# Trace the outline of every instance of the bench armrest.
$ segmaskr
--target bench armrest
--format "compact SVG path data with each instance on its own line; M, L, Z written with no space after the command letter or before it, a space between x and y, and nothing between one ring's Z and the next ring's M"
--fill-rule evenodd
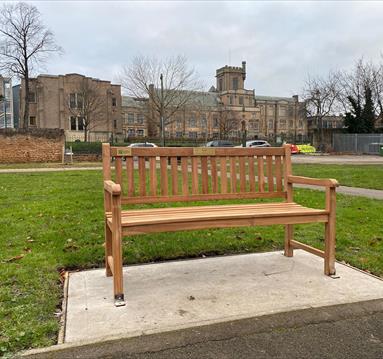
M104 189L112 195L120 195L121 193L121 186L118 184L117 184L110 180L105 180L104 183Z
M339 186L339 184L337 180L333 179L321 179L298 176L289 175L287 179L289 183L303 184L319 186L334 188Z

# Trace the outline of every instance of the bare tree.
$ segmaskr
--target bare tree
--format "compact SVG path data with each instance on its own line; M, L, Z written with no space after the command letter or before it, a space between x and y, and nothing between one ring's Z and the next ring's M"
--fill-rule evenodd
M0 11L0 70L5 71L11 75L14 75L25 80L24 95L24 108L23 125L26 129L29 124L29 78L31 73L45 62L50 53L62 51L60 47L56 45L52 32L45 27L41 20L41 15L38 10L34 5L21 2L17 3L5 4Z
M306 116L315 118L317 126L320 130L320 138L323 146L323 122L325 117L334 114L339 108L340 89L337 81L337 77L334 73L330 72L327 77L308 77L305 83L302 97L305 102L305 106Z
M340 103L342 104L345 112L349 112L351 105L349 100L349 96L353 98L357 104L361 106L364 99L366 88L370 89L374 106L374 110L377 118L383 115L383 64L376 65L370 61L366 61L361 57L355 64L352 70L348 71L339 71L336 76L340 91L339 96Z
M67 104L69 110L73 117L76 117L82 126L81 126L84 132L84 142L88 141L89 132L108 120L103 115L105 108L107 94L102 94L96 84L92 83L92 79L84 78L81 83L81 84L76 93L69 94Z
M190 106L198 95L201 86L194 69L189 69L186 57L182 56L176 56L163 60L153 57L138 56L133 59L130 65L123 67L120 77L121 84L127 90L128 94L136 98L142 98L146 97L150 100L148 102L147 120L156 126L159 130L162 146L165 146L165 127L175 121L175 114L179 111Z
M220 139L227 139L232 131L234 131L238 130L240 122L240 120L236 117L236 113L234 111L225 109L223 109L223 108L219 110L218 122Z

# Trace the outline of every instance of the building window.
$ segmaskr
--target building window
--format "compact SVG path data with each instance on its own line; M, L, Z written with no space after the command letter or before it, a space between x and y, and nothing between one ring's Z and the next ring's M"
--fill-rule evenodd
M274 106L270 105L268 107L268 111L267 111L269 115L273 115L274 113Z
M30 116L29 119L29 125L32 126L36 126L36 117L34 116Z
M85 122L83 117L79 117L71 116L70 119L70 130L75 131L83 131L85 128Z
M175 135L177 138L182 138L183 136L183 135L182 131L177 131Z
M193 131L191 131L188 133L188 137L194 139L198 138L197 137L197 132Z
M229 99L229 104L232 105L234 104L234 100L233 96L230 96Z
M194 114L191 114L189 120L189 127L196 127L196 119Z
M83 131L84 129L84 118L82 117L78 117L77 119L78 125L78 129L79 131Z
M243 97L244 96L239 96L239 105L243 105L244 104Z
M279 122L279 126L281 129L285 129L286 127L286 120L284 119L280 119Z
M303 128L303 121L301 120L299 120L299 128Z
M144 130L142 129L138 129L137 132L137 136L139 137L143 137L144 135Z
M137 114L137 119L136 117L137 124L138 124L142 125L144 122L144 118L143 114Z
M31 92L30 90L28 98L28 102L36 102L36 94L35 92Z
M76 117L73 117L73 115L70 119L70 129L74 131L77 130Z
M112 106L115 107L117 106L117 102L115 97L113 97L112 100Z
M289 128L293 129L294 125L293 120L289 120Z
M259 120L255 120L253 123L253 127L254 131L258 131L257 132L259 131Z
M218 82L219 86L219 89L217 90L222 91L223 91L223 79L221 79L223 78L219 79L219 84Z
M117 127L117 121L115 118L113 122L114 129L118 128Z
M213 128L219 128L219 123L218 116L214 115L216 116L213 116Z
M70 96L70 108L72 108L72 109L76 108L76 95L75 93L71 93Z
M238 77L234 77L233 80L233 90L238 90Z
M279 115L282 116L286 116L287 112L287 110L286 106L280 106L279 109Z
M128 124L134 124L134 113L128 113Z
M74 109L79 108L83 108L84 104L83 98L83 94L79 93L70 93L69 98L69 104L70 108Z
M208 128L207 127L207 123L206 114L202 114L200 120L200 127L204 129Z
M273 129L273 120L269 120L268 123L268 129L271 130Z
M76 96L77 108L78 108L82 109L84 105L83 96L83 94L77 93Z
M129 128L128 131L128 136L130 137L134 137L135 135L135 129L131 128Z
M177 117L176 122L176 128L178 129L182 129L182 119L179 117Z

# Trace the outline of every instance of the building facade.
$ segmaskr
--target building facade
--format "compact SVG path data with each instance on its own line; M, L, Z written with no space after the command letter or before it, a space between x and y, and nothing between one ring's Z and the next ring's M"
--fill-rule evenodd
M159 115L153 110L151 98L135 98L121 95L121 86L113 84L109 81L104 81L77 74L56 75L40 75L30 80L29 101L29 127L44 128L57 128L65 130L67 141L81 140L100 141L117 140L130 140L138 138L159 137ZM299 101L298 96L286 97L256 96L255 89L245 89L246 71L246 63L242 62L241 67L225 66L216 71L216 83L207 92L195 92L186 106L180 108L173 114L165 127L165 137L182 139L182 138L206 140L221 138L243 138L244 134L250 139L266 139L277 143L285 140L298 142L307 139L307 121L305 117L304 103ZM19 88L13 92L18 95L19 127L23 127L24 101L24 80Z
M4 77L0 75L0 128L14 128L13 105L13 95L11 78Z
M305 116L304 103L299 101L298 96L286 97L257 96L254 89L245 89L246 71L246 64L244 61L241 67L225 66L216 71L216 86L212 86L208 92L200 92L196 93L186 107L179 110L173 115L172 119L165 129L165 136L173 138L207 139L220 138L234 138L243 137L244 130L248 138L257 139L265 139L275 142L281 142L287 139L291 141L304 141L307 137L307 122ZM123 95L123 131L125 138L145 136L156 137L159 133L159 120L150 108L150 99L136 99ZM144 122L146 129L141 128ZM140 118L139 123L135 120Z
M30 79L29 100L29 127L36 128L55 128L64 129L68 140L84 140L87 136L90 141L105 141L114 136L122 136L121 107L121 87L110 82L92 78L77 74L55 75L41 75ZM24 92L25 84L22 80L19 94L20 108L20 123L24 117Z

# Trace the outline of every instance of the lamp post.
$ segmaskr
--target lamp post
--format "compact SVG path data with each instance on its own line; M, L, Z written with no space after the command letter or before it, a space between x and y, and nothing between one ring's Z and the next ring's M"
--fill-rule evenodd
M246 129L245 111L245 108L243 104L242 111L242 119L241 123L242 139L242 147L246 147L247 132Z
M160 91L161 89L160 97L161 95L160 112L160 122L161 140L161 146L164 147L165 147L165 128L163 112L163 75L161 72L160 76L160 80L161 86Z

